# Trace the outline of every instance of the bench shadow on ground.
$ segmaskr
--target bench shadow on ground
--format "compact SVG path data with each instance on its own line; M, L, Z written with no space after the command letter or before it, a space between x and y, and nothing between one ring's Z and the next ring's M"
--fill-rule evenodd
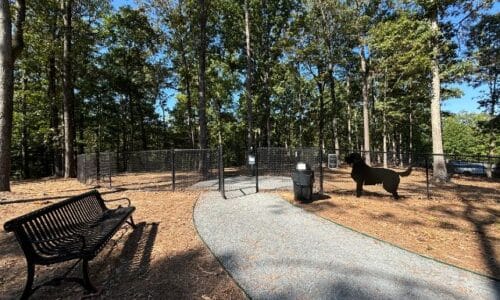
M169 230L160 223L147 223L143 222L137 224L137 228L133 230L126 226L119 231L95 259L90 262L90 278L94 285L101 291L97 295L85 295L83 288L73 283L63 282L58 286L41 287L32 295L31 299L73 299L82 297L86 299L100 299L104 298L115 299L190 299L199 298L205 294L210 294L212 288L216 288L224 271L206 248L201 246L177 252L163 253L157 237L160 230ZM0 299L18 299L22 293L26 277L26 266L22 257L24 257L13 236L2 239L3 244L0 248L0 254L13 252L17 262L7 270L9 275L5 279L9 280L9 286L2 287L9 289ZM37 267L35 285L39 284L64 273L72 262ZM79 266L71 272L70 276L81 276ZM208 276L210 283L199 286L200 280L207 280Z

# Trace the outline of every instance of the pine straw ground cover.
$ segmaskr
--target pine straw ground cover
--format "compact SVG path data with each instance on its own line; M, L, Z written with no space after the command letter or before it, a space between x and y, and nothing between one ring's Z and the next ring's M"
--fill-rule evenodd
M120 229L103 251L90 264L90 276L94 284L102 289L101 296L92 298L131 299L245 299L244 295L209 251L197 235L192 220L192 208L199 194L195 192L152 191L161 180L148 187L146 178L141 178L140 189L132 184L135 180L129 176L117 177L114 185L122 187L116 189L98 188L105 199L128 197L137 209L133 216L138 227L134 232L128 225ZM9 219L77 194L88 191L91 187L80 184L75 180L50 179L38 181L14 182L11 193L0 193L0 223L1 227ZM0 233L0 299L18 298L23 290L26 278L26 266L23 254L12 234L8 234L1 228ZM84 296L82 288L75 284L63 282L59 287L44 287L34 293L33 299L79 298ZM72 264L65 263L44 267L36 267L35 284L43 282L55 275L60 275ZM71 275L80 276L80 270L77 266Z
M350 168L345 167L332 172L326 171L324 189L327 196L308 204L295 203L291 192L280 192L281 196L296 205L327 219L423 255L437 259L453 265L465 268L500 279L500 181L496 179L462 177L454 175L450 183L438 186L431 186L431 199L427 200L425 172L414 170L410 176L401 178L399 193L402 196L400 200L394 200L380 185L364 187L364 196L355 198L355 183L350 177Z

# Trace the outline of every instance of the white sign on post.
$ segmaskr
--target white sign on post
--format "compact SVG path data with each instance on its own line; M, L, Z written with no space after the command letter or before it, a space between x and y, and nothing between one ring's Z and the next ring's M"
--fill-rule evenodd
M338 166L338 162L336 154L328 154L328 168L331 169L336 169Z
M253 155L249 155L248 158L248 164L251 165L255 165L255 156Z

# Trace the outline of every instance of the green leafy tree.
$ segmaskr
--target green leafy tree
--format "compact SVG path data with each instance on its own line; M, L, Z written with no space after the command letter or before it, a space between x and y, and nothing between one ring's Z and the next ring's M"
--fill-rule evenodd
M495 126L494 120L499 104L498 100L499 88L497 83L500 67L500 13L492 15L483 15L480 21L471 29L470 38L468 42L470 55L474 62L473 73L470 79L472 85L476 88L486 84L488 88L486 95L479 102L480 106L488 112L490 119L486 122L490 137L489 146L489 155L493 154L496 143L496 136L498 130Z

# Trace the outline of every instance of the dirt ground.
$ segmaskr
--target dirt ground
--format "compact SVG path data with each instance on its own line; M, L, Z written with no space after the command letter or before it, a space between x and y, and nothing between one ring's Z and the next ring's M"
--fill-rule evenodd
M430 187L431 199L427 199L425 173L415 169L410 176L402 178L399 189L401 200L395 200L380 186L365 186L363 197L355 198L355 183L350 177L350 168L346 168L325 172L324 191L328 195L309 204L295 203L292 192L279 192L285 199L306 210L325 218L404 248L441 261L500 279L500 181L496 179L477 178L454 176L449 184Z
M90 274L92 282L101 289L101 294L89 298L134 299L244 299L243 293L225 271L196 234L192 219L192 208L198 196L198 192L179 192L161 191L161 180L148 184L153 175L142 174L139 179L130 175L113 177L115 189L99 188L105 199L129 198L137 209L133 216L138 227L134 232L129 226L123 226L99 255L90 264ZM13 184L11 193L0 193L0 224L4 224L7 220L75 194L82 193L92 188L81 184L74 180L48 179L36 181L17 182ZM0 299L18 298L22 292L26 278L26 266L23 254L12 234L8 234L1 228L0 233ZM44 287L36 291L32 298L37 299L84 298L83 289L78 285L64 282L60 287ZM36 268L35 284L43 282L53 277L62 275L71 264L66 263ZM75 276L81 276L78 266L71 274Z

